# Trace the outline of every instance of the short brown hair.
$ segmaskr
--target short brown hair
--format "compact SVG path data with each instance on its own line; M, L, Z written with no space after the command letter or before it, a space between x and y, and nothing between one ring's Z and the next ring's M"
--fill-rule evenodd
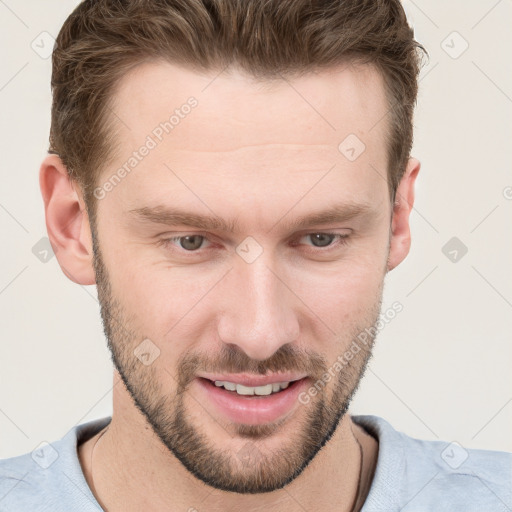
M94 217L96 206L93 191L104 168L112 157L115 140L109 124L112 120L110 103L114 88L126 72L143 62L162 59L197 70L222 70L229 66L236 66L260 80L299 75L350 60L374 64L383 75L389 104L388 145L388 182L392 201L411 152L413 133L413 112L417 95L422 46L416 42L399 0L84 0L70 15L60 30L53 53L52 84L53 98L49 152L58 154L67 168L69 177L81 186L90 215Z

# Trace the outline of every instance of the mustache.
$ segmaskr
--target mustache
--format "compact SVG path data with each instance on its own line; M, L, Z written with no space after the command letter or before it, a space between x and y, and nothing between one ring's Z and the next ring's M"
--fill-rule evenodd
M184 390L200 371L210 373L249 373L263 375L274 373L293 371L304 373L314 377L319 377L327 371L327 363L324 357L314 352L289 345L284 345L269 358L265 360L255 360L246 355L244 351L233 345L223 345L218 354L213 355L209 353L186 353L178 360L178 386Z

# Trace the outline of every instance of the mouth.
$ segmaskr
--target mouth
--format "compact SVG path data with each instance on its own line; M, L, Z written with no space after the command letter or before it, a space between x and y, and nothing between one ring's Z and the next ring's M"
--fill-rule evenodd
M301 391L306 388L308 378L303 376L293 378L283 375L271 378L267 376L234 376L230 378L226 376L218 377L197 377L195 380L205 399L200 401L208 408L213 408L215 412L231 422L248 425L260 425L280 420L287 416L291 416L300 403L298 397Z
M242 384L226 381L215 380L213 384L217 387L221 387L230 392L232 392L242 396L268 396L282 391L286 389L291 385L299 381L288 381L272 383L258 386L246 386Z

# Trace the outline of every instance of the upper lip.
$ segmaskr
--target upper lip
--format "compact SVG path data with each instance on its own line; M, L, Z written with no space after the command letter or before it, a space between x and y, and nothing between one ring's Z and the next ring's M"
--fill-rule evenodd
M295 381L306 377L307 375L288 372L284 373L265 375L259 375L243 373L237 374L222 374L204 373L198 374L198 377L204 378L214 382L217 381L225 381L250 387L263 386L269 384Z

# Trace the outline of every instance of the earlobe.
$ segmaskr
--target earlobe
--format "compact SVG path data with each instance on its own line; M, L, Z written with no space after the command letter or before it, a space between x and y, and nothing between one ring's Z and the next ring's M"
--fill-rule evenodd
M390 247L387 265L387 270L390 271L400 264L405 258L409 252L411 241L409 218L411 212L414 204L414 187L416 179L420 169L420 163L417 159L409 158L406 170L397 189L396 194L391 224Z
M44 203L46 224L49 239L60 266L67 277L78 284L87 285L95 284L95 277L93 265L93 255L89 221L85 206L79 187L70 179L66 168L58 155L51 154L47 156L41 164L39 176L39 183Z

